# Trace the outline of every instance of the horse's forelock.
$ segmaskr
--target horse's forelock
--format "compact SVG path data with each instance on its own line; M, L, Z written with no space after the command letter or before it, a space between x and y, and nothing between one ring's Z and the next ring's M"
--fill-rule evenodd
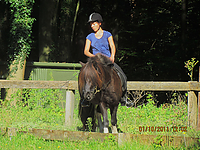
M87 82L86 80L90 79L91 82L96 85L100 88L104 85L106 81L107 83L109 79L110 81L110 75L111 71L109 65L112 64L112 63L109 58L104 55L100 54L96 54L95 57L92 57L88 58L88 61L84 67L83 66L80 72L80 77L79 77L81 82L82 82L80 86L83 88L85 83Z
M92 62L88 62L84 68L83 73L84 71L84 77L85 83L87 79L90 79L92 83L95 83L93 84L100 86L98 87L102 87L102 75L101 77L102 70L98 63L95 61L90 61ZM98 72L97 70L96 68L98 68Z

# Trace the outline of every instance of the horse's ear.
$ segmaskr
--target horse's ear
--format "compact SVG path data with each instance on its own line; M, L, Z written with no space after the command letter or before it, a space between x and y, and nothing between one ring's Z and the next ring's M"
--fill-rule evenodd
M78 62L83 66L81 67L85 66L85 63L84 63L80 61Z

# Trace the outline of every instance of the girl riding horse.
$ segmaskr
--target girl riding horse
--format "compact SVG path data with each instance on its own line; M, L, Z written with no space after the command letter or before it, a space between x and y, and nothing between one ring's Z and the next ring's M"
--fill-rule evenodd
M101 24L103 20L101 15L98 13L92 13L89 17L88 23L90 23L90 25L94 33L90 33L86 38L85 46L84 50L84 54L89 57L93 57L98 53L100 53L108 57L114 65L113 68L117 73L121 80L122 84L122 92L123 90L122 96L120 100L122 106L126 106L128 104L127 101L127 78L126 76L120 67L115 63L114 64L116 50L112 35L110 32L106 31L101 28ZM88 105L87 102L86 100L84 105ZM91 47L92 52L91 54L90 49Z

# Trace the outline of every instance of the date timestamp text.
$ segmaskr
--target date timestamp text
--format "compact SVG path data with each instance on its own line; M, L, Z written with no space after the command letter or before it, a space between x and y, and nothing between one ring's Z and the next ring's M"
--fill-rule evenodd
M170 131L175 132L179 132L179 131L183 132L187 132L187 127L178 127L176 126L172 127L158 126L139 126L139 132L169 132Z

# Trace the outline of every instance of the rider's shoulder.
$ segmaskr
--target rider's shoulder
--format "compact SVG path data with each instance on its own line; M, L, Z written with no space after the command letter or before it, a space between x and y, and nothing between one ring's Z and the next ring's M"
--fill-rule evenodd
M107 37L108 37L112 36L111 32L104 30L104 35L105 33Z
M89 39L94 38L95 34L93 33L91 33L87 35L86 39Z

